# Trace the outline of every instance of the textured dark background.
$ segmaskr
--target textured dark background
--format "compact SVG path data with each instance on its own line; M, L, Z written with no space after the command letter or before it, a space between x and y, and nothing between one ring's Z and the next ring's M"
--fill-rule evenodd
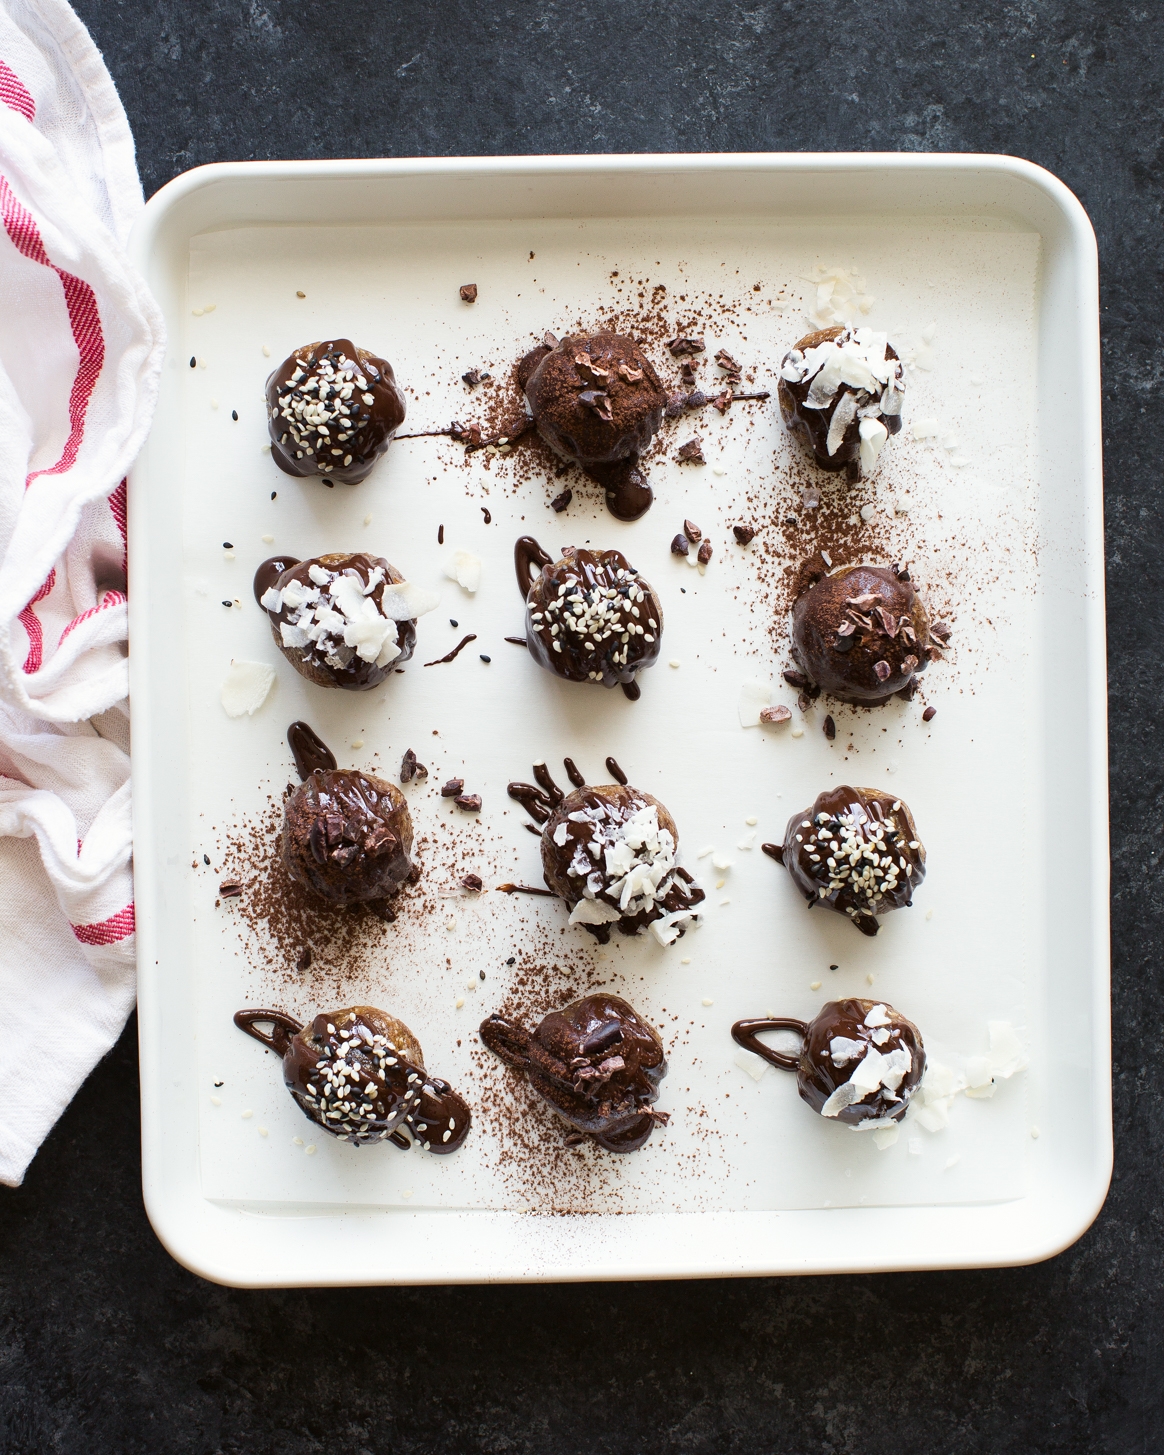
M1096 1225L1063 1256L1031 1270L659 1285L249 1293L214 1288L174 1265L153 1237L141 1208L134 1025L78 1097L16 1191L0 1190L0 1448L8 1455L54 1451L381 1455L539 1455L762 1451L886 1454L1164 1451L1160 1213L1162 1119L1161 995L1153 950L1164 938L1158 859L1164 753L1159 459L1162 434L1161 84L1164 79L1164 8L1159 4L898 0L714 5L707 0L519 0L507 5L448 0L81 0L77 7L104 52L131 118L147 193L192 165L222 159L533 152L807 149L919 149L1011 152L1048 166L1081 196L1097 228L1102 263L1111 680L1116 1167L1110 1197Z

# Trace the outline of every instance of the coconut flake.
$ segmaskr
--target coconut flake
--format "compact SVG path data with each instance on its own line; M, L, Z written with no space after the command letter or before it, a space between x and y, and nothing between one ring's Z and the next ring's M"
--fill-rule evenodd
M864 1020L863 1024L870 1029L891 1025L891 1019L888 1013L887 1007L883 1004L878 1003L871 1007Z
M612 923L621 917L620 910L602 900L583 898L572 909L568 923L572 925L583 924L601 925Z
M838 401L830 422L826 446L829 455L835 454L843 442L847 428L857 415L858 396L851 392L845 392ZM861 428L863 431L866 420L861 420Z
M452 559L446 566L445 574L450 579L455 581L465 590L471 593L475 593L480 583L482 560L471 552L459 549L453 552Z
M1021 1042L1011 1023L1006 1021L989 1021L988 1028L990 1055L994 1076L1008 1079L1017 1072L1026 1069L1028 1061Z
M878 419L867 417L862 419L859 424L860 446L860 460L862 471L869 472L875 464L882 448L888 438L888 431L885 425Z
M384 615L396 621L415 619L439 607L440 594L409 582L400 582L386 587L381 599L381 610Z
M260 599L260 606L269 611L278 613L283 608L283 593L273 586L268 588Z
M763 1078L769 1068L769 1063L762 1057L742 1047L735 1051L733 1058L734 1064L757 1082Z
M266 664L232 659L230 667L221 688L221 703L228 716L236 718L246 715L252 715L263 705L275 681L276 675L274 669Z
M772 683L768 680L749 678L741 684L738 703L740 725L745 728L759 726L761 710L770 704L772 695Z
M897 1142L900 1134L900 1126L894 1122L891 1126L874 1128L873 1139L878 1150L884 1150L893 1145Z

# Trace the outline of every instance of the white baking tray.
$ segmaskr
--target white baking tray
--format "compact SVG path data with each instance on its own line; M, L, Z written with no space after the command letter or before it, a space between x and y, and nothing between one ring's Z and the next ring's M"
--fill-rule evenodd
M1104 1200L1111 1164L1104 618L1096 248L1085 212L1058 180L1029 163L1004 157L864 154L459 159L217 165L185 173L152 198L134 234L133 253L165 311L171 340L156 422L130 484L131 637L144 1194L154 1229L175 1257L209 1279L240 1285L682 1277L1004 1265L1046 1258L1080 1236ZM291 481L263 453L262 382L279 358L310 339L345 335L390 357L409 392L408 431L475 415L459 375L474 363L502 370L540 333L604 319L632 278L665 283L672 303L768 383L815 302L814 268L842 265L866 278L870 325L888 330L912 360L907 419L937 418L940 441L899 436L857 494L956 628L954 661L927 674L936 721L923 727L920 701L865 715L839 710L835 745L820 732L824 703L804 716L804 735L740 729L736 699L745 677L778 679L788 651L768 630L772 560L731 546L729 526L788 494L795 457L772 404L682 422L650 469L657 501L643 522L622 526L585 490L563 517L547 508L559 485L463 454L448 440L400 441L356 490ZM302 715L350 762L393 772L409 746L434 770L409 792L426 859L430 915L406 912L354 966L318 965L298 982L214 892L235 834L258 817L291 776L285 725ZM537 848L504 784L568 753L598 782L608 752L675 814L685 857L710 892L705 924L667 952L648 939L599 948L550 900L439 897L465 869L537 883ZM671 1068L659 1099L672 1124L634 1156L536 1154L561 1131L533 1113L524 1143L500 1107L529 1102L513 1077L472 1043L477 1023L506 996L506 958L529 951L548 963L545 1011L566 983L620 989L664 1032ZM957 1099L943 1133L913 1126L889 1149L811 1115L778 1071L756 1081L735 1063L731 1021L764 1012L810 1017L827 997L884 997L920 1023L931 1055L952 1064L985 1050L987 1021L1010 1020L1030 1060L990 1101ZM229 1023L238 1006L273 1003L297 1013L358 1000L381 1005L414 1027L429 1061L473 1104L477 1124L461 1153L440 1160L316 1139L282 1088L277 1065ZM254 564L276 549L304 555L371 548L443 594L406 673L369 695L324 692L302 681L278 655L248 589ZM553 549L581 539L622 548L661 592L668 618L661 662L644 680L641 702L557 683L502 637L522 630L511 545L529 531ZM890 785L911 803L930 856L917 904L867 942L838 916L808 915L781 871L757 850L830 780ZM227 719L217 693L231 657L271 662L279 680L254 718ZM667 552L682 518L696 518L717 546L703 577ZM436 798L435 782L455 772L485 799L479 823ZM482 585L472 598L442 574L457 546L483 558ZM672 447L697 428L709 466L679 467ZM424 669L467 629L480 637L453 665ZM722 875L696 854L713 843L734 861ZM481 292L470 310L456 291L471 280ZM723 292L729 316L699 309Z

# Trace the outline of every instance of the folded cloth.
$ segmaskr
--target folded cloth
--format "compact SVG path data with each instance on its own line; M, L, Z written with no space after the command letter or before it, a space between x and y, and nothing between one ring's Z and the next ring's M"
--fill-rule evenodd
M105 65L83 25L64 0L0 0L0 884L0 1182L17 1186L43 1138L98 1059L112 1046L135 1002L134 925L127 705L126 475L144 440L153 413L164 346L161 314L124 253L129 231L143 204L128 122Z

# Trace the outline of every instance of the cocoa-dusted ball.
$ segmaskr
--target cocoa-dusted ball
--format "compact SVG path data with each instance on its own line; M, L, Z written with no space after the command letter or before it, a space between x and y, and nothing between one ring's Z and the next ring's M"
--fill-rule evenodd
M606 491L608 508L621 519L637 519L651 505L652 492L636 462L662 424L667 395L650 361L632 338L613 333L567 336L551 348L545 345L526 356L518 370L528 405L540 434L560 456L584 468Z
M571 909L570 924L580 924L605 941L613 924L627 936L642 933L649 928L660 944L670 944L699 916L695 907L705 898L704 891L693 884L691 876L677 863L679 833L669 810L650 794L624 784L580 787L564 797L542 828L541 847L545 883Z
M669 1115L650 1110L667 1069L663 1045L657 1033L620 997L597 993L548 1014L531 1033L519 1023L494 1014L479 1027L482 1043L508 1065L527 1074L531 1087L570 1125L608 1151L621 1153L635 1151L647 1141L656 1123L666 1124Z
M320 686L358 691L376 687L412 656L416 638L416 615L431 608L439 598L407 584L399 571L384 559L361 553L333 553L302 561L286 556L273 558L257 568L253 593L270 618L272 633L279 649L301 675Z
M280 840L280 856L289 876L337 907L379 901L395 895L412 873L413 828L407 803L397 787L376 777L353 770L316 770L287 798Z
M291 354L269 377L266 392L269 431L275 463L288 474L300 477L320 476L328 485L338 482L354 485L365 479L406 416L405 400L388 362L342 338L309 344Z
M860 565L838 569L818 580L796 600L792 616L792 652L798 664L811 681L842 701L862 705L876 704L908 689L941 645L932 639L926 609L907 574L876 566Z
M629 696L638 697L637 674L655 663L660 655L663 620L662 606L653 588L619 551L568 547L555 563L532 537L520 537L514 551L519 587L526 602L525 641L535 662L566 680L610 687L623 686ZM540 574L534 579L530 567L540 565Z
M405 1149L410 1145L403 1128L427 1151L445 1153L456 1151L466 1138L472 1117L466 1104L445 1081L426 1073L421 1046L407 1026L391 1015L368 1005L318 1013L308 1027L281 1011L241 1010L233 1017L239 1028L282 1056L284 1082L298 1106L313 1123L339 1139L361 1146L388 1140Z
M903 366L885 334L863 327L853 329L836 325L806 335L784 356L777 388L784 425L799 438L822 468L835 471L848 467L857 475L872 469L887 438L901 429L901 411L905 386Z
M735 1041L782 1069L796 1071L799 1095L813 1110L828 1118L855 1125L868 1121L879 1122L899 1121L905 1114L912 1095L923 1075L927 1061L919 1028L891 1006L865 999L854 998L826 1003L810 1023L789 1018L767 1017L737 1022L731 1029ZM799 1055L781 1052L759 1040L759 1033L774 1030L793 1031L803 1038Z
M820 793L810 808L790 818L782 846L765 845L780 860L811 906L822 906L848 916L861 932L871 937L878 932L878 916L911 904L913 892L925 878L926 854L908 806L901 800L878 790L842 785Z

